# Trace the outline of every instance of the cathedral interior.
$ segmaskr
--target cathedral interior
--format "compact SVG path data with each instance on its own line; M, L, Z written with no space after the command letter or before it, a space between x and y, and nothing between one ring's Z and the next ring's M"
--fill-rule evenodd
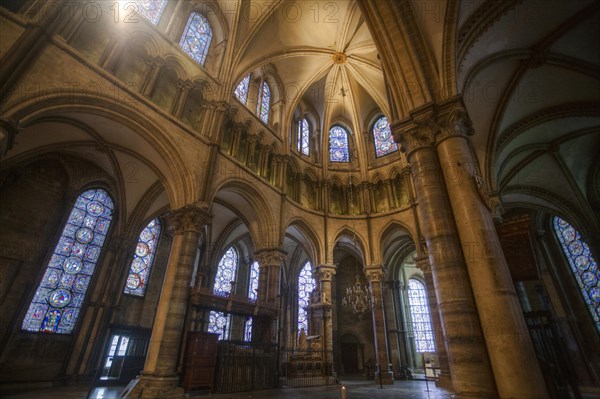
M85 384L121 385L126 398L178 398L194 391L233 392L270 388L336 384L342 378L358 378L389 386L422 376L462 398L572 399L600 396L600 64L600 3L593 0L299 0L79 1L13 0L0 2L0 307L0 392Z

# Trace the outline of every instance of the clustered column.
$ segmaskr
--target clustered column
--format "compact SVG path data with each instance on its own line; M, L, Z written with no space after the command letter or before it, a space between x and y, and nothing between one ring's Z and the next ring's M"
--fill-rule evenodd
M548 396L543 378L537 362L535 353L494 224L486 190L471 151L468 135L474 134L471 123L459 97L440 105L436 113L440 126L439 134L436 138L436 147L444 175L444 179L455 219L479 314L484 331L488 350L500 398L540 399Z
M384 384L393 384L393 373L389 368L389 362L385 322L383 304L383 299L381 283L384 273L381 265L372 265L366 268L366 277L369 282L373 304L372 308L374 333L375 339L375 349L378 366L377 374L375 376L375 381Z
M428 255L430 263L444 340L446 346L453 388L459 398L475 397L479 399L496 397L496 390L481 327L466 268L460 248L460 244L434 145L436 128L433 107L423 107L408 118L392 125L395 140L401 143L412 169L415 192L418 199L418 213L426 246L424 250Z
M183 397L183 389L178 387L179 379L177 372L177 367L181 346L186 313L188 306L190 291L190 283L192 276L196 254L203 227L210 222L212 216L208 213L206 204L192 204L171 213L165 218L167 231L174 235L166 273L154 323L144 370L136 387L126 397L159 398L167 397L172 398Z

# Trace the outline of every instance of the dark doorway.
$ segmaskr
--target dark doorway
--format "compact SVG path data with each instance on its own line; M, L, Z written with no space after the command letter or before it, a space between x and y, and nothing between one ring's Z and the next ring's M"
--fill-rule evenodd
M101 368L100 380L106 382L123 383L131 380L142 371L144 364L150 336L150 330L142 329L113 329L110 334Z
M363 346L360 342L357 337L352 334L345 334L341 337L340 344L342 375L355 375L363 372L363 366L364 362L363 353Z

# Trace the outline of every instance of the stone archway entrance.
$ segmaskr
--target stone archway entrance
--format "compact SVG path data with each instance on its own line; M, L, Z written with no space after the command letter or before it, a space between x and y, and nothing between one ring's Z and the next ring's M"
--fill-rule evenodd
M340 341L341 363L341 373L346 376L349 375L355 375L363 373L364 369L364 346L354 334L346 333L341 337Z

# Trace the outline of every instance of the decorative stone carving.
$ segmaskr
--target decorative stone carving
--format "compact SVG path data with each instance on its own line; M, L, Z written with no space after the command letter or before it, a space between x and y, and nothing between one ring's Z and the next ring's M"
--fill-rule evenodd
M377 267L379 268L367 268L365 271L366 278L371 284L376 283L381 283L382 280L384 275L384 272L382 267Z
M210 223L212 216L208 211L205 203L194 203L173 211L164 217L164 221L166 222L166 228L167 234L174 235L182 234L187 231L193 231L198 233L202 233L202 227Z
M278 248L273 248L271 249L263 249L255 251L254 256L254 260L258 262L260 267L275 266L280 266L284 263L286 256L286 252Z
M334 266L328 265L319 265L317 269L318 276L320 281L331 281L333 277L336 273L336 270Z

